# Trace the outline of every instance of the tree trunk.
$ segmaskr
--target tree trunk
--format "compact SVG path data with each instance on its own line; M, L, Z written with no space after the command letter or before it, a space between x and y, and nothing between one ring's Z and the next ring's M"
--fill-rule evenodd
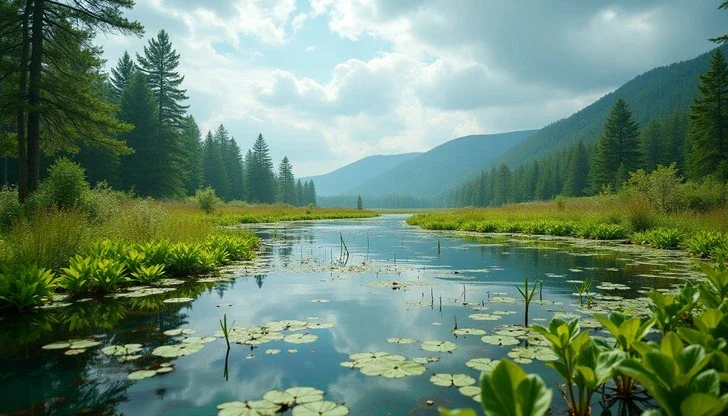
M41 78L43 58L43 24L44 4L45 0L34 0L32 26L32 32L31 43L32 49L29 70L29 80L28 101L29 105L28 114L27 136L28 144L27 142L28 194L32 193L38 188L39 178L40 127L41 82Z
M19 80L18 99L20 103L17 109L17 128L18 150L18 196L21 203L25 202L28 196L28 175L25 112L23 104L28 99L27 84L28 62L30 52L29 25L30 12L33 4L33 0L27 0L24 12L22 27L22 47L19 70ZM6 159L6 171L7 169L7 157ZM7 184L7 177L5 182Z

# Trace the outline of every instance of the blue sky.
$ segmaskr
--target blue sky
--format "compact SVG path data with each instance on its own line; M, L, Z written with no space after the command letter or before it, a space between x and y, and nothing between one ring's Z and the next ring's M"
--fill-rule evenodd
M728 32L728 12L717 11L718 0L685 1L681 0L566 1L386 0L139 0L128 16L141 22L147 30L143 38L99 35L109 65L113 65L125 49L133 55L163 27L181 56L179 71L186 76L184 87L188 89L190 111L205 132L223 123L245 151L260 132L265 136L277 161L286 155L292 160L297 177L324 173L368 155L424 151L458 136L538 128L571 114L635 76L654 67L691 58L714 47L706 38Z

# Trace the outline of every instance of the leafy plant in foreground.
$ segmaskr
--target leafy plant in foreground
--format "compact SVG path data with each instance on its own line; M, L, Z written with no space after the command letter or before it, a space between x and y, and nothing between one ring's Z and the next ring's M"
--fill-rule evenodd
M95 268L93 276L92 285L93 290L100 293L110 293L114 291L119 287L129 281L129 279L126 275L125 270L125 266L119 261L107 259L100 259L95 262Z
M647 293L652 302L650 309L657 325L663 335L671 331L674 331L678 325L690 320L692 310L696 308L700 294L697 288L688 281L680 290L677 295L669 294L664 294L654 289Z
M143 265L139 266L137 270L131 274L134 279L140 283L145 284L152 284L158 282L164 275L164 265L157 264L155 265L145 266Z
M14 265L12 266L0 266L0 306L6 306L15 308L19 313L33 307L42 305L44 299L52 295L56 283L55 276L51 271L35 266Z
M96 262L93 258L77 255L69 261L69 268L63 268L60 280L60 285L72 296L77 296L88 292L92 283Z
M556 361L547 362L547 365L553 368L564 380L564 384L559 386L562 396L567 403L570 415L577 416L586 416L591 414L591 399L594 393L608 380L612 378L615 366L624 359L624 352L617 350L602 350L594 342L586 331L580 331L579 319L575 319L567 323L560 319L552 319L548 328L537 325L532 327L550 342L552 351L560 358Z

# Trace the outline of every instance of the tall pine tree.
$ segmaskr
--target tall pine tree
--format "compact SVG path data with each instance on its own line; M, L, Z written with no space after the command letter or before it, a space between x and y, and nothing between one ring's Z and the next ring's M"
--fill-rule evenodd
M275 202L275 196L276 192L274 180L273 165L268 146L260 133L255 142L252 149L253 157L251 172L249 192L252 202L265 203L271 203Z
M284 204L295 205L297 204L295 181L292 167L287 156L284 156L279 165L278 174L278 201Z
M573 148L570 154L566 180L564 184L563 193L568 196L576 196L574 197L584 196L589 185L589 163L587 151L583 141L581 139Z
M201 132L194 118L191 115L184 118L182 123L180 137L183 149L186 149L185 157L183 161L183 168L188 174L185 179L184 185L186 194L193 195L197 189L201 188L203 183L203 162L202 160L203 144L201 140Z
M118 101L125 87L131 80L136 71L136 66L129 54L125 51L122 57L118 61L116 67L111 69L110 80L112 96Z
M628 172L638 169L641 165L641 155L639 139L639 125L634 119L632 113L624 99L619 98L614 104L604 127L604 134L598 143L592 170L592 181L594 190L600 190L606 186L610 186L615 189L620 187Z
M641 150L644 156L644 168L648 173L656 169L658 165L663 163L662 159L663 159L662 151L664 146L663 142L664 138L663 130L660 121L653 119L648 123L640 134Z
M722 179L728 179L728 65L720 49L716 49L712 57L709 70L701 76L698 86L699 94L695 99L690 111L690 122L689 137L691 148L688 157L688 176L692 179L700 179L708 175L715 174Z
M228 185L227 173L224 166L222 152L212 133L208 132L205 140L203 144L203 184L213 188L218 195L222 195Z

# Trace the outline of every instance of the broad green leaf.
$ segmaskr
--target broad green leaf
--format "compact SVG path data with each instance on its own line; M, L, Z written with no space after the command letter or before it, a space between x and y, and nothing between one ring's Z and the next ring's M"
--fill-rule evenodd
M516 390L521 381L526 380L526 373L516 364L506 360L501 360L500 362L491 373L484 373L481 382L481 401L484 409L489 416L516 416L518 407L516 397Z
M516 393L518 399L521 405L521 416L543 416L549 409L551 404L553 393L551 389L547 388L543 380L537 375L533 374L529 374L526 379L521 381L517 388Z

